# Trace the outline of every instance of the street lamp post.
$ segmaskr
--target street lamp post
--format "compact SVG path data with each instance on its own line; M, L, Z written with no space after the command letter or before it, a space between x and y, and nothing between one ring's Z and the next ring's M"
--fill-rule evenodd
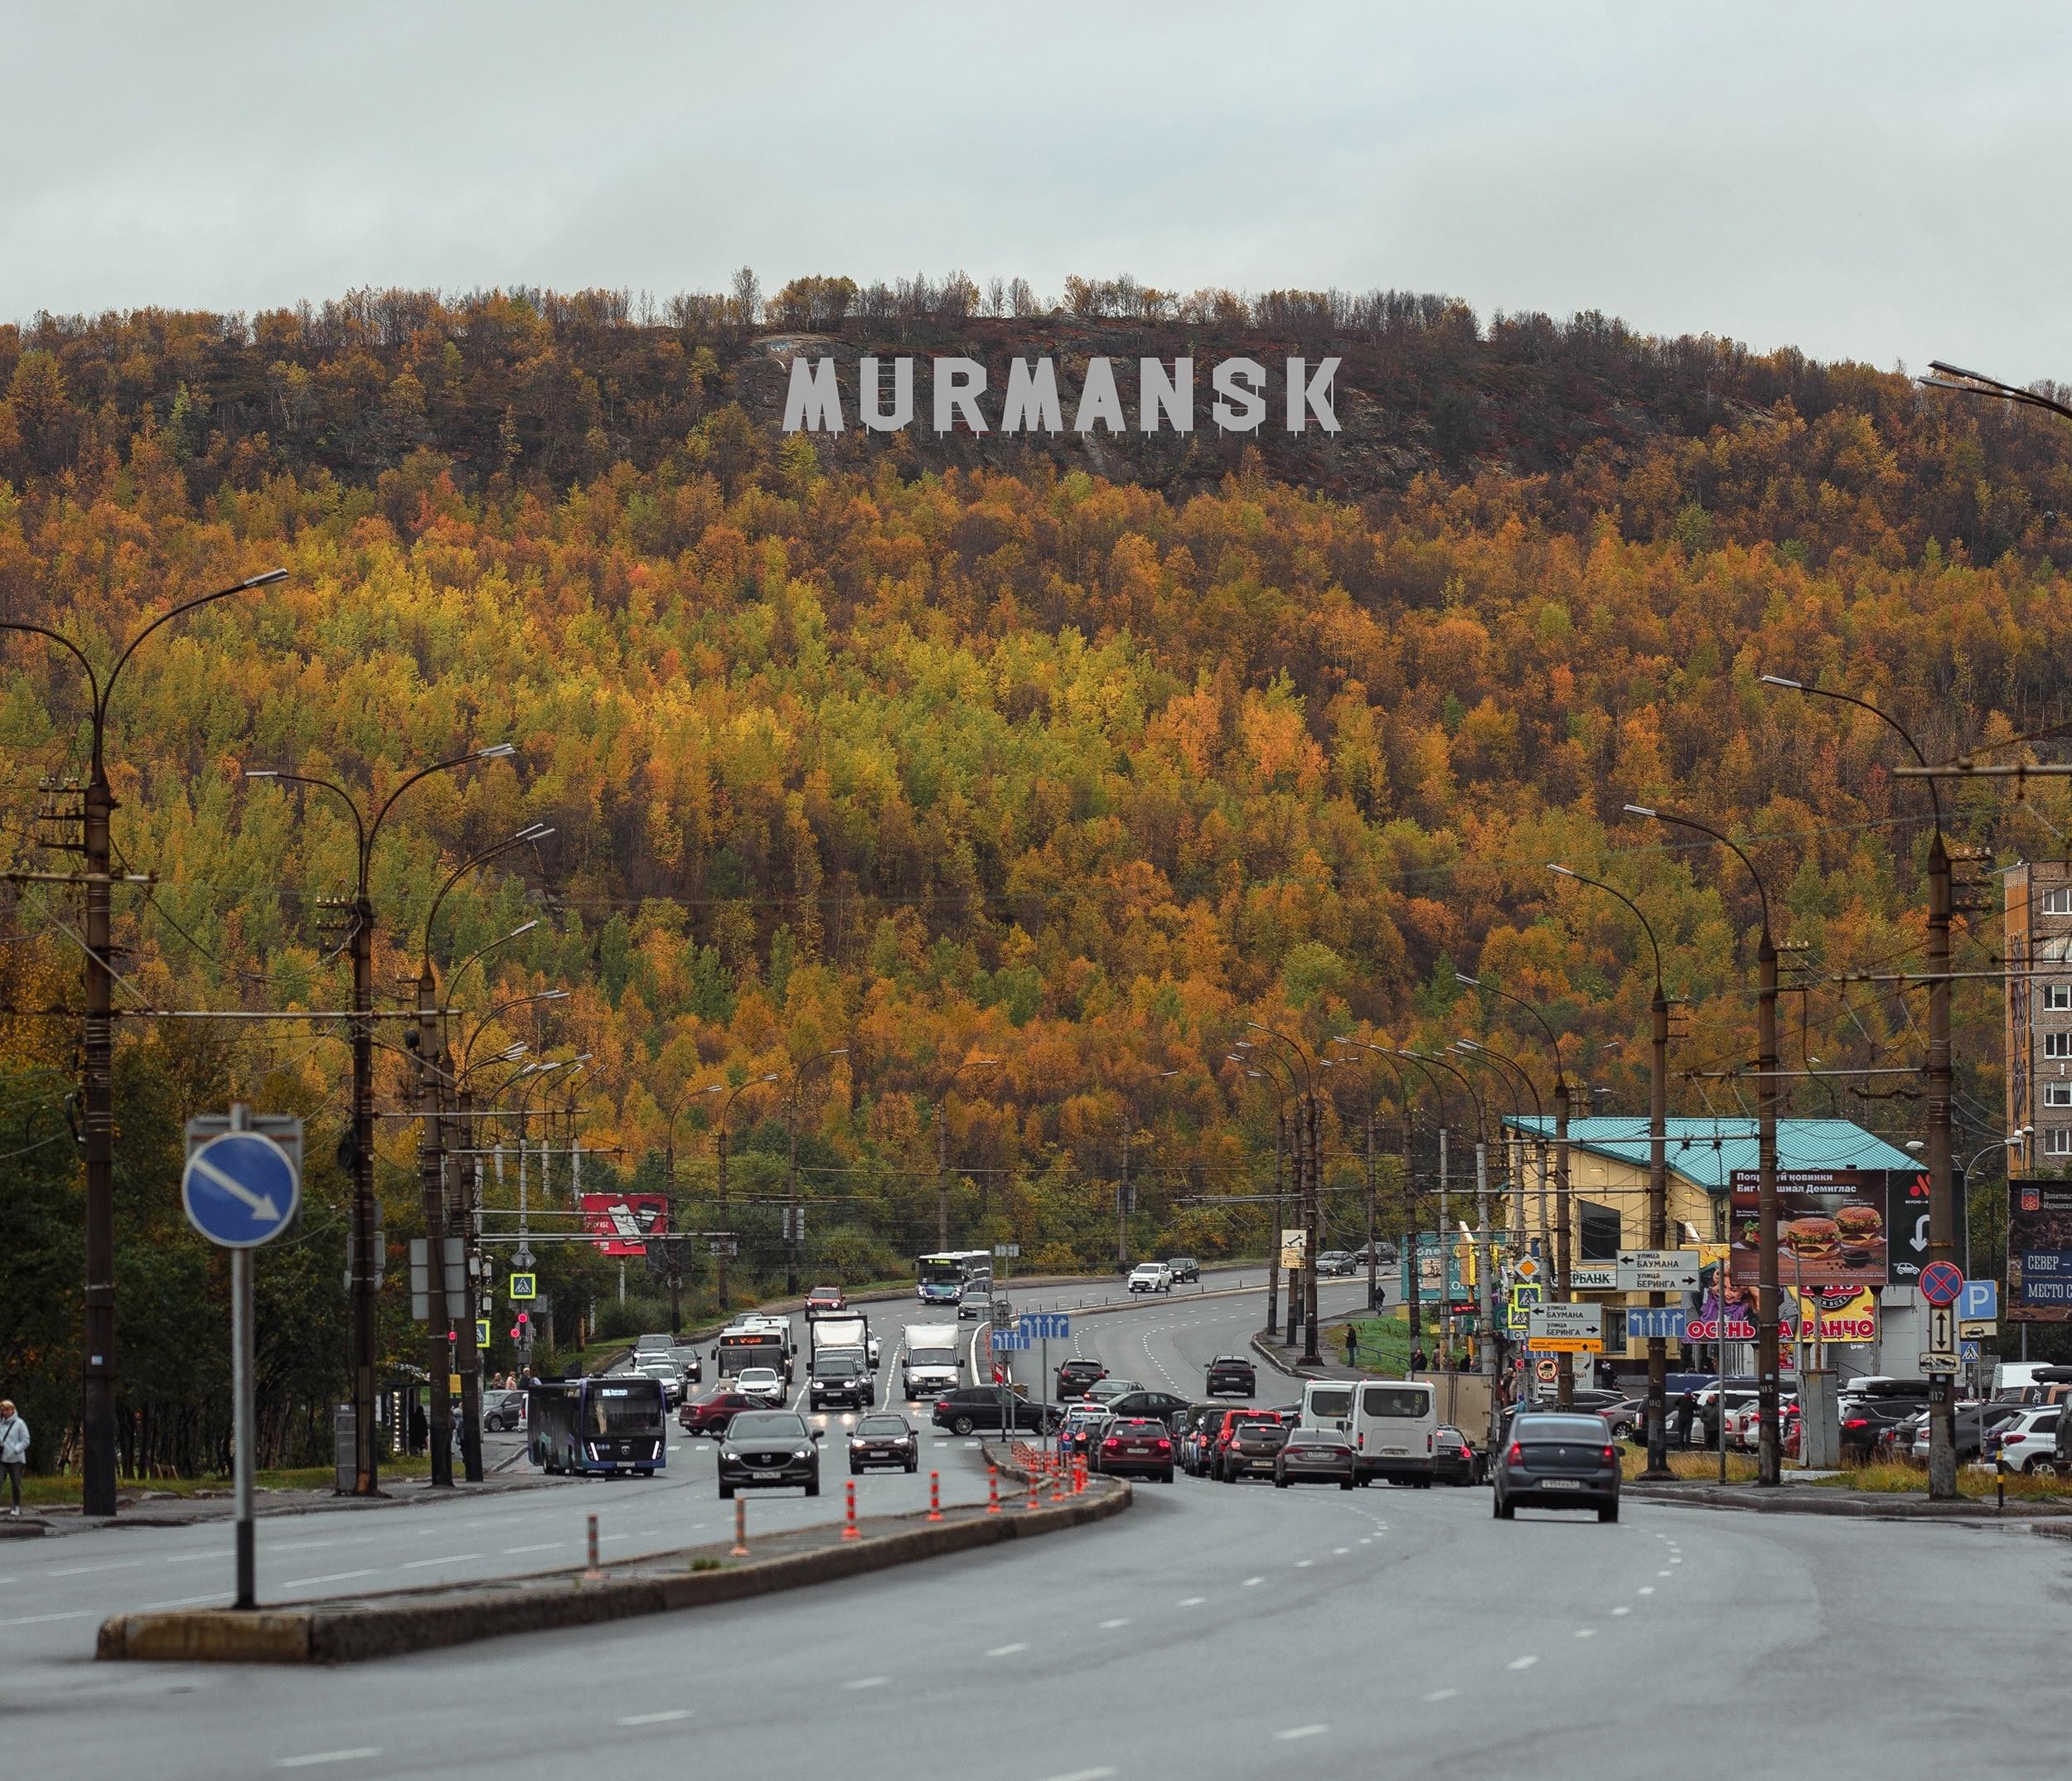
M665 1164L665 1194L672 1228L679 1222L677 1212L675 1130L677 1118L690 1101L699 1096L726 1092L726 1084L714 1083L680 1093L668 1111L666 1131ZM682 1269L679 1240L672 1237L670 1247L664 1251L670 1262L668 1278L671 1297L671 1336L680 1336Z
M105 739L110 700L121 671L145 639L174 619L219 599L283 580L288 571L278 568L177 604L143 626L121 651L104 683L76 641L52 629L23 621L0 620L0 629L41 636L65 651L77 664L88 685L90 699L90 769L80 808L85 960L82 1062L85 1278L82 1357L82 1512L88 1517L114 1517L117 1512L114 1241L113 967L111 961L111 818L117 804L106 768Z
M1628 803L1625 812L1700 833L1735 854L1757 891L1761 912L1761 934L1758 951L1758 1135L1759 1152L1757 1368L1759 1385L1759 1485L1768 1488L1781 1483L1781 1449L1779 1423L1779 1345L1780 1285L1778 1246L1777 1152L1779 1070L1777 1027L1778 961L1766 887L1745 851L1721 832L1690 817ZM1721 1406L1725 1405L1726 1295L1723 1282L1720 1291Z
M1495 1313L1493 1252L1486 1204L1479 1201L1478 1217L1483 1227L1479 1299L1490 1365L1488 1370L1500 1372L1501 1344ZM1457 1054L1489 1066L1501 1066L1517 1075L1533 1104L1536 1119L1544 1124L1543 1108L1527 1072L1514 1060L1476 1042L1463 1039L1450 1048ZM1523 1253L1523 1183L1515 1186L1513 1198L1518 1250ZM1496 1130L1501 1138L1503 1129L1500 1120Z
M1953 1260L1956 1237L1952 1102L1954 1087L1951 1044L1950 936L1953 901L1951 864L1944 835L1939 787L1933 777L1925 778L1934 825L1927 860L1927 957L1928 1012L1926 1141L1930 1183L1929 1258ZM1941 1372L1929 1377L1929 1494L1931 1500L1953 1501L1958 1497L1955 1430L1956 1378ZM1833 700L1870 714L1897 735L1924 771L1929 764L1910 733L1897 719L1865 699L1779 675L1765 674L1760 683L1779 689Z
M1320 1241L1322 1198L1320 1163L1321 1130L1314 1062L1306 1048L1294 1038L1258 1021L1247 1021L1247 1029L1264 1033L1291 1053L1303 1065L1302 1091L1296 1101L1299 1203L1304 1215L1305 1258L1302 1275L1303 1361L1312 1365L1319 1363L1317 1256ZM1292 1313L1294 1286L1290 1285L1290 1308Z
M792 1073L791 1093L787 1101L788 1149L785 1241L786 1246L787 1295L796 1295L799 1290L798 1262L802 1224L797 1178L798 1123L800 1096L804 1072L812 1065L849 1054L846 1046L823 1050L794 1065Z
M1267 1278L1265 1330L1271 1339L1278 1326L1282 1184L1282 1161L1286 1131L1286 1096L1277 1077L1254 1066L1250 1058L1239 1057L1234 1051L1226 1054L1226 1061L1239 1067L1249 1079L1268 1081L1275 1097L1275 1156L1267 1249Z
M1404 1271L1409 1340L1413 1353L1419 1345L1421 1331L1421 1283L1416 1265L1417 1235L1413 1204L1417 1192L1413 1181L1412 1104L1408 1082L1396 1052L1343 1034L1334 1038L1334 1043L1363 1049L1382 1060L1397 1079L1402 1115L1401 1171L1405 1199L1403 1237L1407 1256L1398 1262ZM1434 1077L1431 1081L1440 1111L1439 1143L1443 1170L1445 1116L1443 1095ZM1370 1304L1378 1309L1375 1298L1375 1264L1370 1237Z
M483 748L419 769L402 780L367 820L353 796L333 781L282 770L247 769L245 778L303 785L327 791L342 802L353 817L356 835L356 886L349 937L353 984L351 1029L352 1119L349 1147L354 1187L351 1280L353 1399L355 1416L355 1496L378 1496L378 1447L374 1425L379 1354L378 1302L379 1260L375 1255L372 950L375 921L370 892L370 860L383 822L404 794L431 775L516 753L508 743ZM446 1317L443 1261L429 1270L430 1308L435 1324ZM434 1396L446 1382L443 1372L434 1378Z
M1667 1194L1667 1072L1669 1003L1665 992L1661 950L1653 927L1634 900L1610 884L1550 862L1548 871L1613 895L1632 912L1648 939L1654 966L1654 985L1651 1004L1651 1041L1648 1128L1649 1142L1648 1246L1659 1251L1668 1246ZM1648 1338L1648 1464L1643 1479L1658 1481L1673 1477L1668 1463L1666 1420L1666 1340L1659 1335ZM1666 1295L1658 1291L1648 1294L1648 1305L1658 1309L1666 1305Z

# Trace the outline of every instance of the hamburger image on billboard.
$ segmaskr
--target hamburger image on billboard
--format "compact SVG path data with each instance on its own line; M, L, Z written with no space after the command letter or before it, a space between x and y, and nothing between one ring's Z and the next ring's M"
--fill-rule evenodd
M1888 1283L1889 1246L1886 1218L1886 1170L1779 1169L1776 1172L1779 1284L1784 1287L1882 1287ZM1738 1285L1753 1285L1760 1280L1760 1175L1756 1170L1734 1170L1731 1180L1731 1243L1730 1261L1731 1280Z

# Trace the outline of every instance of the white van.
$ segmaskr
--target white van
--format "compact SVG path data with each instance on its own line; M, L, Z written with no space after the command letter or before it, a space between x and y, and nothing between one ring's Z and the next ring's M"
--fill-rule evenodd
M1435 1390L1430 1384L1414 1381L1312 1382L1305 1386L1303 1420L1306 1425L1334 1427L1350 1436L1356 1449L1356 1480L1363 1484L1378 1478L1430 1488L1437 1419Z

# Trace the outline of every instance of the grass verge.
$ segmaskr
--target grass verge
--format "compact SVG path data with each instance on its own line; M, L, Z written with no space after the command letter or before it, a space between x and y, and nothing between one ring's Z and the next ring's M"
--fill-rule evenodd
M228 1496L233 1486L230 1478L212 1474L196 1477L142 1479L119 1479L118 1503L133 1503L148 1496L202 1497ZM82 1480L76 1474L27 1476L23 1485L25 1507L76 1507L82 1498ZM336 1472L330 1465L260 1470L254 1474L255 1488L261 1490L325 1490L333 1487ZM428 1455L405 1457L384 1456L380 1469L383 1476L421 1478L430 1474Z
M1408 1373L1411 1349L1406 1316L1401 1312L1347 1320L1325 1325L1319 1333L1319 1350L1335 1362L1347 1359L1347 1333L1349 1329L1355 1336L1353 1364L1366 1371L1392 1377L1402 1377Z

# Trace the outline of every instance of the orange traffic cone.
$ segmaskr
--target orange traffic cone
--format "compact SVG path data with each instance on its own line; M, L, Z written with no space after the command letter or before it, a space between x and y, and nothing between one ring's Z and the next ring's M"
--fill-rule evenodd
M989 1461L989 1499L986 1513L990 1515L997 1515L1002 1512L999 1498L997 1468Z
M939 1494L939 1474L932 1469L930 1475L930 1508L927 1519L931 1522L941 1522L944 1518L940 1510Z

